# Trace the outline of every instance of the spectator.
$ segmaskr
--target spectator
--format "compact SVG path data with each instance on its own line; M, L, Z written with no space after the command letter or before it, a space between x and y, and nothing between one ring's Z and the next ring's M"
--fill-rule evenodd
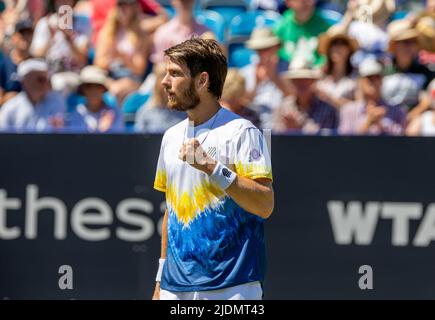
M172 0L172 4L176 11L176 15L168 22L158 28L154 36L154 48L152 58L152 63L160 63L164 61L164 50L191 38L192 36L196 36L204 38L215 38L212 32L205 26L196 21L193 14L193 9L195 0Z
M274 111L274 123L273 130L278 133L288 133L294 131L313 134L319 133L321 129L336 129L338 125L338 116L336 110L330 105L318 97L315 89L317 81L321 78L321 71L313 68L310 62L301 58L293 60L285 77L290 80L295 89L295 95L291 95L285 98L281 106Z
M141 26L144 32L148 34L152 34L156 31L158 27L165 23L168 19L166 11L159 3L154 0L139 0L142 11L145 15L144 19L141 20ZM94 31L93 38L93 43L96 43L100 31L104 24L109 13L116 5L117 1L115 0L91 0L93 10L91 18Z
M29 19L28 11L26 9L26 1L20 0L16 1L1 1L2 6L0 14L0 42L2 45L3 49L8 48L8 42L10 37L14 31L16 23L21 20Z
M142 81L148 64L148 60L151 50L151 38L143 32L140 27L141 16L137 0L117 0L117 6L110 14L100 34L96 49L95 64L101 68L108 71L110 76L113 80L108 82L109 91L117 98L120 104L126 96L137 89Z
M356 82L353 75L353 68L351 62L351 57L358 49L358 44L356 40L350 37L338 26L333 26L324 34L319 38L319 52L327 57L327 61L325 67L325 77L317 83L318 94L327 102L339 110L344 105L354 100L355 96Z
M250 38L246 43L247 47L256 51L258 59L241 69L240 73L244 78L246 85L247 97L251 102L250 104L255 111L260 114L263 129L264 128L271 128L271 115L273 110L280 105L284 96L290 94L289 86L281 79L280 74L288 69L288 63L278 58L278 51L280 47L280 40L274 35L270 29L266 28L259 28L254 30Z
M390 67L387 71L387 75L384 80L384 96L386 100L395 105L402 105L410 109L414 108L419 102L420 92L425 90L432 79L435 78L435 71L431 71L426 67L418 62L418 57L419 52L418 35L417 30L412 27L411 23L407 19L392 21L388 28L390 40L389 46L389 50L392 54L393 58Z
M85 97L85 102L79 104L71 114L68 123L68 128L74 131L96 133L100 133L117 131L121 131L124 129L124 125L122 115L118 108L113 108L106 105L103 99L103 95L107 90L106 84L107 78L105 71L95 66L87 66L80 72L80 84L78 88L78 92Z
M154 65L153 73L156 79L154 89L149 100L137 111L135 122L135 131L146 133L163 133L172 126L186 118L186 113L168 109L167 105L168 97L161 83L165 76L166 72L166 65L162 63L160 64Z
M393 106L382 100L381 91L383 76L383 66L375 60L369 59L362 62L359 68L359 92L358 101L345 105L341 110L339 132L343 134L383 134L398 135L403 133L406 123L406 114L399 106Z
M232 68L228 70L226 79L224 84L223 91L220 103L224 107L229 110L250 121L258 128L260 128L260 119L258 115L255 111L251 109L247 106L249 102L246 96L245 80L238 71L237 69Z
M0 110L0 131L24 131L45 132L54 130L63 126L63 118L65 110L65 103L63 98L57 93L50 91L48 71L48 65L43 61L33 59L29 59L19 64L17 74L21 82L23 91L7 102L3 106Z
M419 44L421 48L419 55L419 60L423 65L427 66L430 70L435 71L435 0L427 0L425 10L415 17L410 19L413 24L417 30L419 34Z
M430 108L422 114L416 117L409 125L407 129L407 135L412 136L435 136L435 80L433 80L429 85L427 90L430 97Z
M309 60L315 67L323 64L325 60L317 51L318 41L318 36L329 28L330 24L321 16L315 6L315 0L286 0L286 4L289 9L284 13L283 18L278 24L275 29L275 33L282 42L282 47L280 51L280 57L289 62L294 58L301 56Z
M0 105L4 104L7 101L21 91L21 86L17 78L16 71L17 73L17 65L30 58L30 53L29 51L32 40L33 32L33 26L31 20L22 20L16 24L14 33L12 35L11 39L12 49L9 54L2 52L0 54Z
M49 70L51 75L55 73L69 71L78 72L87 64L89 40L88 36L79 32L74 29L68 29L59 22L65 17L60 17L58 13L59 8L64 5L73 7L76 0L53 0L53 6L49 6L49 14L40 19L35 28L34 36L31 48L32 55L38 58L45 58L49 65Z
M395 0L349 0L347 10L340 24L349 35L358 41L360 50L353 56L352 62L354 66L358 67L361 62L369 58L380 60L386 59L386 54L388 43L387 25L390 17L396 9Z

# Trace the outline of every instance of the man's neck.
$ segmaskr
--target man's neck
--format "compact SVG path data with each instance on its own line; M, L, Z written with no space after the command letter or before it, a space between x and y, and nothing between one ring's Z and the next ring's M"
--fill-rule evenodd
M194 126L197 126L202 124L206 122L214 116L221 108L220 104L217 100L214 100L210 101L206 101L202 102L193 109L187 111L188 116L189 120L193 122Z
M301 96L297 97L297 106L298 106L300 110L307 112L308 112L311 107L312 101L314 97L314 95L312 94L307 94L309 95Z

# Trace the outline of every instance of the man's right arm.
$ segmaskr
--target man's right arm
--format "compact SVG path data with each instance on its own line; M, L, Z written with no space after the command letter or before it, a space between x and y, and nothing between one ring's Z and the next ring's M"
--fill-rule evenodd
M167 253L167 244L168 238L167 231L168 211L167 209L166 209L163 220L161 234L161 259L166 259ZM155 290L153 295L152 300L160 300L160 282L156 282Z

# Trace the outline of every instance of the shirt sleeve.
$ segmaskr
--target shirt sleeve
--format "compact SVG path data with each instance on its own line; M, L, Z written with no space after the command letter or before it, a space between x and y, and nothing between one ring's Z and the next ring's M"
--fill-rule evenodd
M166 169L164 161L164 152L165 138L163 137L160 150L157 166L155 178L154 183L154 189L155 189L162 192L166 192L167 188L167 178Z
M235 170L238 175L251 179L258 179L263 178L273 180L272 173L271 159L266 138L260 130L254 127L248 127L250 128L243 129L236 139L236 147L234 161Z

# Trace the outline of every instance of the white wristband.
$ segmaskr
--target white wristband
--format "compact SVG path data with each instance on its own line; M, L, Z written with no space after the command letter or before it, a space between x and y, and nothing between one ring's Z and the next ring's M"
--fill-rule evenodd
M161 282L162 275L163 271L163 269L166 259L159 259L159 266L156 278L156 282Z
M214 183L219 186L222 190L226 190L233 182L236 178L237 174L221 163L217 161L215 168L209 178Z

